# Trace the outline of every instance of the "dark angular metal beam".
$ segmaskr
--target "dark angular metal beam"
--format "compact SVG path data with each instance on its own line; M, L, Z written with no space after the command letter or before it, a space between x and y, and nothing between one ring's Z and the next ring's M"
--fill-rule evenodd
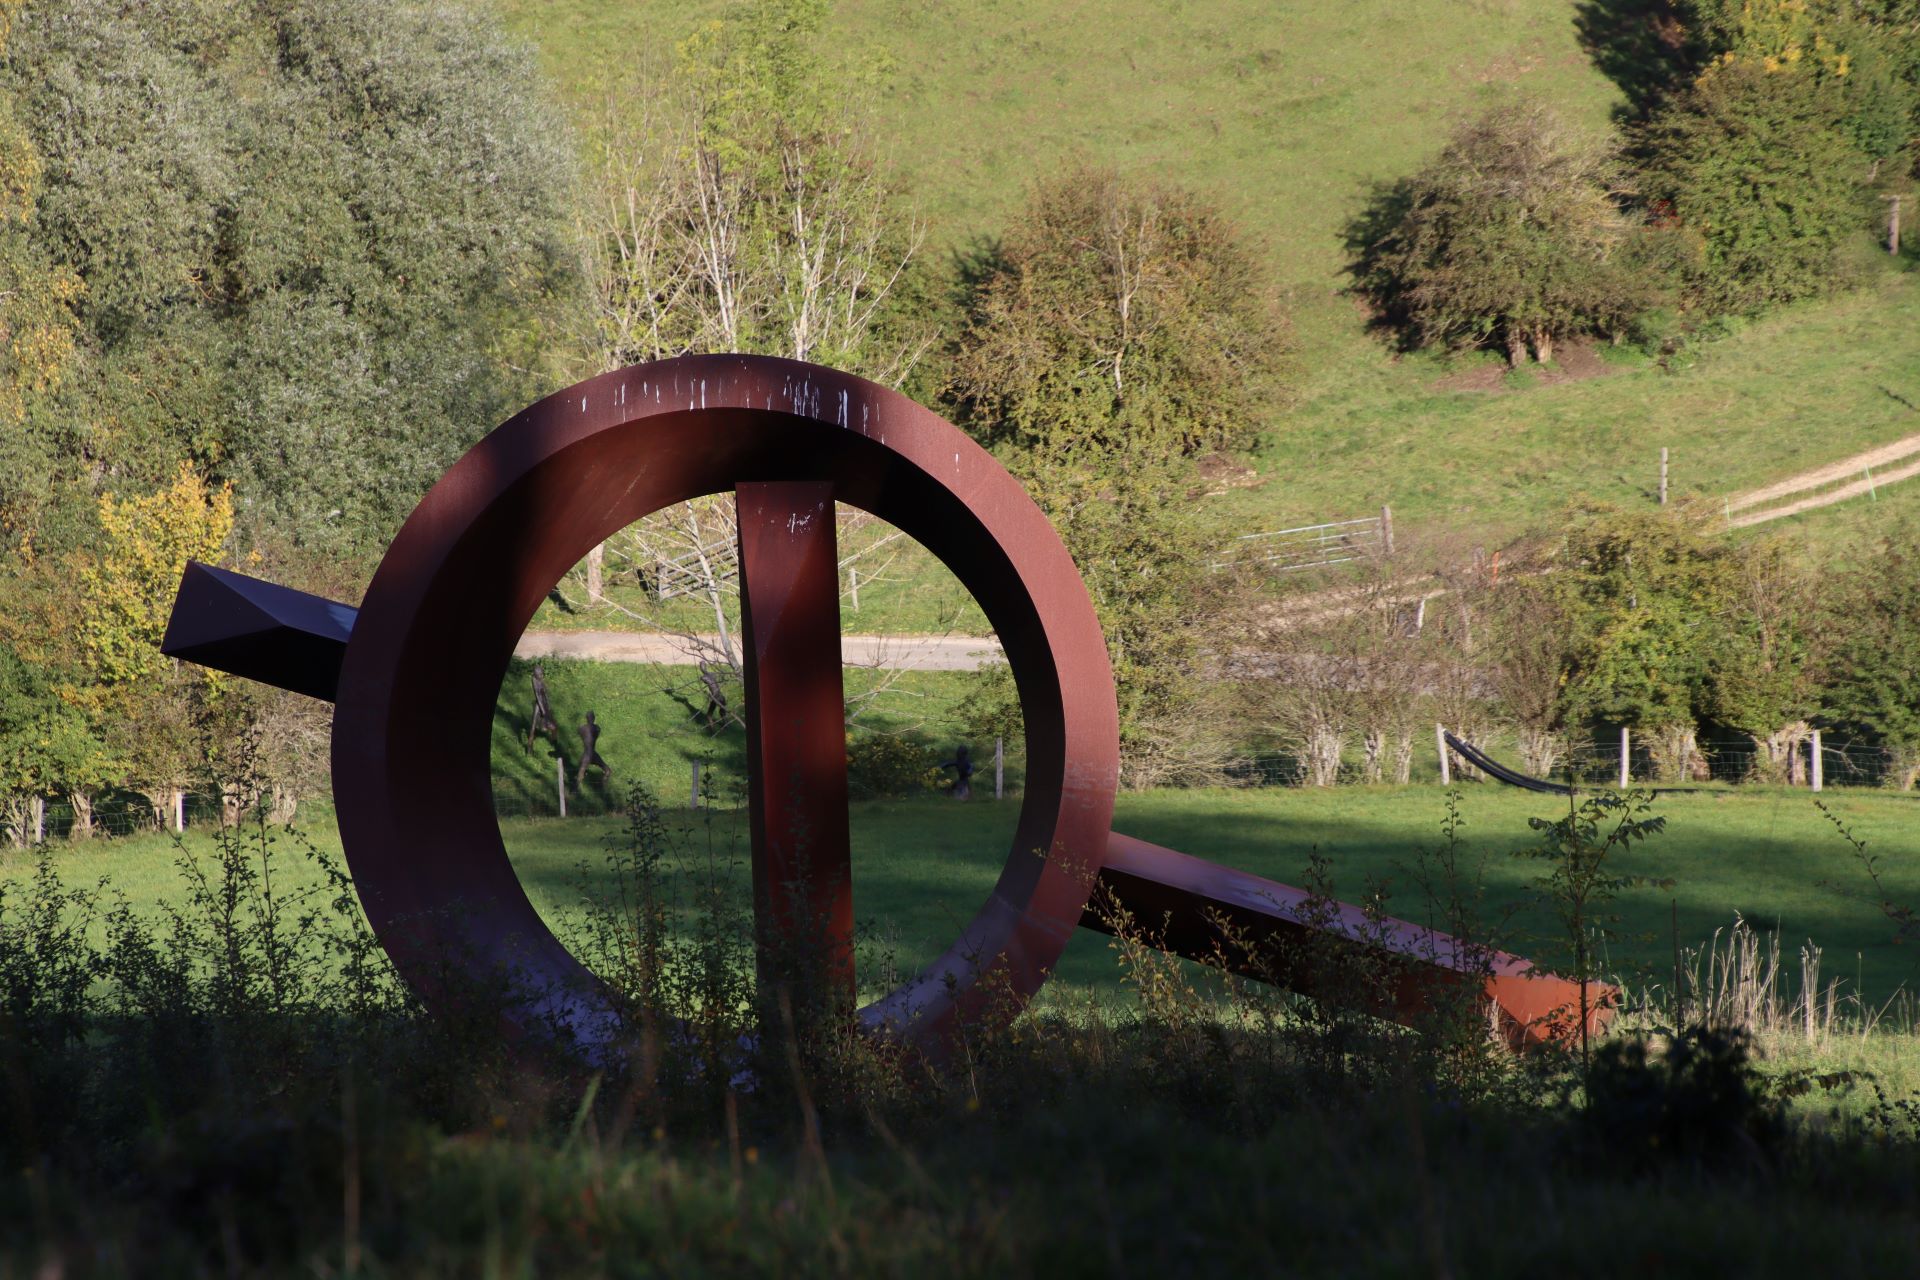
M190 560L185 570L162 644L162 653L327 701L335 700L341 666L358 611L352 606Z

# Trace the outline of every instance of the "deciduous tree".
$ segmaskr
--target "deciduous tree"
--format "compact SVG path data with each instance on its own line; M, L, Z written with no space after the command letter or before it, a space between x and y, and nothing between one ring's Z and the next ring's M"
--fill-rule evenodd
M84 537L96 493L164 486L181 459L242 486L250 519L338 553L376 547L450 460L542 384L534 353L543 314L570 278L564 235L565 143L526 52L508 44L488 17L458 6L347 0L190 0L167 4L42 0L23 11L0 80L43 163L31 239L51 266L85 287L70 298L81 359L45 408L22 427L52 476L38 481L71 499L41 522L41 541L73 546ZM1 476L0 502L9 502L33 477Z
M1573 716L1634 727L1648 739L1663 777L1680 777L1693 750L1694 733L1707 699L1715 647L1735 599L1736 565L1731 551L1682 511L1637 512L1597 506L1576 515L1565 534L1549 580L1572 637L1572 663L1567 677L1568 707Z
M1038 183L978 272L967 323L954 354L948 390L969 429L985 441L1048 453L1109 450L1181 455L1247 446L1284 400L1290 329L1244 235L1212 204L1187 190L1080 163Z
M1744 312L1830 290L1842 284L1841 247L1867 222L1859 187L1869 170L1868 160L1843 125L1838 90L1829 79L1796 69L1738 60L1720 65L1651 121L1640 138L1647 155L1646 188L1702 245L1686 269L1688 291L1695 300L1714 312Z
M956 420L999 453L1050 516L1079 568L1104 628L1121 696L1122 772L1131 786L1218 777L1232 733L1214 666L1223 648L1207 635L1220 582L1206 573L1206 542L1192 499L1200 484L1189 459L1198 451L1247 445L1284 396L1288 328L1249 248L1221 212L1189 192L1079 164L1036 184L996 248L970 276L969 318L953 352L946 395Z
M1552 586L1530 566L1523 563L1514 565L1506 580L1488 595L1486 615L1494 657L1489 669L1493 697L1502 717L1515 728L1522 769L1535 777L1550 777L1568 749L1568 701L1566 683L1575 658L1567 618Z
M1891 753L1894 780L1909 790L1920 776L1920 561L1915 560L1913 531L1909 528L1887 538L1837 585L1825 625L1832 634L1832 647L1824 664L1822 716L1828 723L1879 743Z
M1433 163L1384 191L1348 229L1355 279L1390 323L1401 325L1413 346L1500 346L1513 364L1551 360L1556 343L1583 334L1614 331L1656 298L1659 284L1648 260L1649 235L1624 208L1626 183L1612 137L1575 131L1543 104L1499 107L1457 129Z
M1810 731L1809 721L1819 707L1819 653L1822 637L1814 583L1779 541L1770 540L1739 547L1732 559L1728 608L1712 627L1706 711L1716 721L1753 738L1760 776L1770 780L1799 782L1802 773L1798 748Z
M102 742L94 735L83 711L62 695L60 685L43 670L19 657L12 648L0 643L0 828L10 843L19 848L44 833L43 800L47 796L73 790L85 795L108 780L112 763ZM90 835L90 811L76 804L75 836Z
M178 817L180 797L210 755L197 730L204 702L218 693L220 678L199 668L189 672L159 652L172 602L187 560L216 561L233 525L231 488L210 488L191 467L183 464L171 486L156 493L118 501L111 493L100 497L98 516L101 532L94 552L81 558L78 627L84 666L91 679L82 696L95 706L106 740L126 770L126 782L152 800L157 822Z
M0 81L0 475L13 479L0 479L0 545L5 545L8 533L33 527L37 508L49 500L44 488L47 460L23 427L30 398L42 397L60 388L74 359L76 321L72 310L83 289L75 273L53 261L36 238L38 205L44 175L42 161L12 88ZM8 38L24 0L0 0L0 59L6 56Z
M578 226L591 307L591 346L600 369L699 351L748 351L822 363L897 386L925 353L931 334L897 313L901 283L916 265L923 232L881 154L870 112L862 102L863 67L829 61L819 31L826 7L811 0L779 0L700 27L666 65L646 67L610 98L602 126L590 143L598 173Z

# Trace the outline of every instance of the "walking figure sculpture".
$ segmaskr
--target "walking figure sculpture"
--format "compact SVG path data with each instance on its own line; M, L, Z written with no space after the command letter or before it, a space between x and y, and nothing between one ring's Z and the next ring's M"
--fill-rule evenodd
M597 743L601 732L596 722L594 712L589 710L578 730L583 742L583 750L577 773L576 787L584 788L589 767L600 769L602 783L613 776L611 769L597 752Z
M526 744L529 751L536 736L544 736L551 740L557 755L560 751L559 727L553 715L545 682L543 666L537 662L533 668L531 680L532 684L533 706Z
M732 355L685 357L606 373L533 404L473 447L429 492L393 539L358 609L195 563L186 569L163 651L334 702L332 778L343 849L368 918L399 972L429 1005L450 998L438 980L448 955L515 973L534 996L510 1020L527 1035L560 1021L587 1043L620 1035L613 1003L539 918L508 861L492 805L488 742L498 690L519 636L552 586L597 543L652 511L710 493L734 493L739 554L748 802L758 956L824 943L836 958L822 975L851 1004L853 926L834 505L855 505L915 536L973 593L1001 641L1023 708L1028 772L1008 860L990 894L944 955L860 1014L871 1031L945 1053L963 1019L1007 1017L1049 977L1076 927L1107 928L1105 916L1087 909L1095 889L1136 918L1158 922L1157 945L1310 992L1322 965L1288 968L1286 940L1333 933L1336 947L1372 951L1393 976L1379 1012L1409 1019L1442 987L1468 985L1515 1044L1567 1034L1570 1009L1609 1010L1611 996L1537 971L1526 960L1347 906L1331 908L1299 890L1111 831L1119 758L1116 692L1104 639L1079 573L1048 520L1008 472L968 436L899 393L847 374L789 360ZM1229 946L1222 927L1261 952Z
M970 799L970 779L975 770L970 758L969 749L965 744L957 746L954 760L941 763L940 769L953 769L955 776L952 793L954 799L964 801Z

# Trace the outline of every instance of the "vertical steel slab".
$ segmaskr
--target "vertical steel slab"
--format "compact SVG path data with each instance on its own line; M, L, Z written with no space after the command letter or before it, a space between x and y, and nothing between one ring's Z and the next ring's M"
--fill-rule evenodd
M747 775L759 966L763 992L778 982L799 981L851 1009L855 992L852 950L853 924L834 498L831 482L739 483L736 493L748 740Z

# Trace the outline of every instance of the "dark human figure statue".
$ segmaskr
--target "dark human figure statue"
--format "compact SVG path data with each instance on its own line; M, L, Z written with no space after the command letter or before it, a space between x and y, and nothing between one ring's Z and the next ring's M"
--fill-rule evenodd
M707 702L703 715L708 728L723 727L728 718L728 706L717 676L703 661L699 666L700 678L707 694Z
M941 763L941 769L954 769L955 777L952 793L955 799L963 801L970 799L970 779L974 771L974 766L970 758L969 748L965 745L961 745L956 748L955 759Z
M611 769L596 751L596 744L601 732L592 711L588 711L585 720L578 729L583 742L583 750L576 778L576 786L584 788L588 767L599 768L603 782L611 777Z
M559 748L558 726L552 712L542 665L535 663L532 674L533 706L526 744L528 750L536 736L546 736L553 743L557 752Z

